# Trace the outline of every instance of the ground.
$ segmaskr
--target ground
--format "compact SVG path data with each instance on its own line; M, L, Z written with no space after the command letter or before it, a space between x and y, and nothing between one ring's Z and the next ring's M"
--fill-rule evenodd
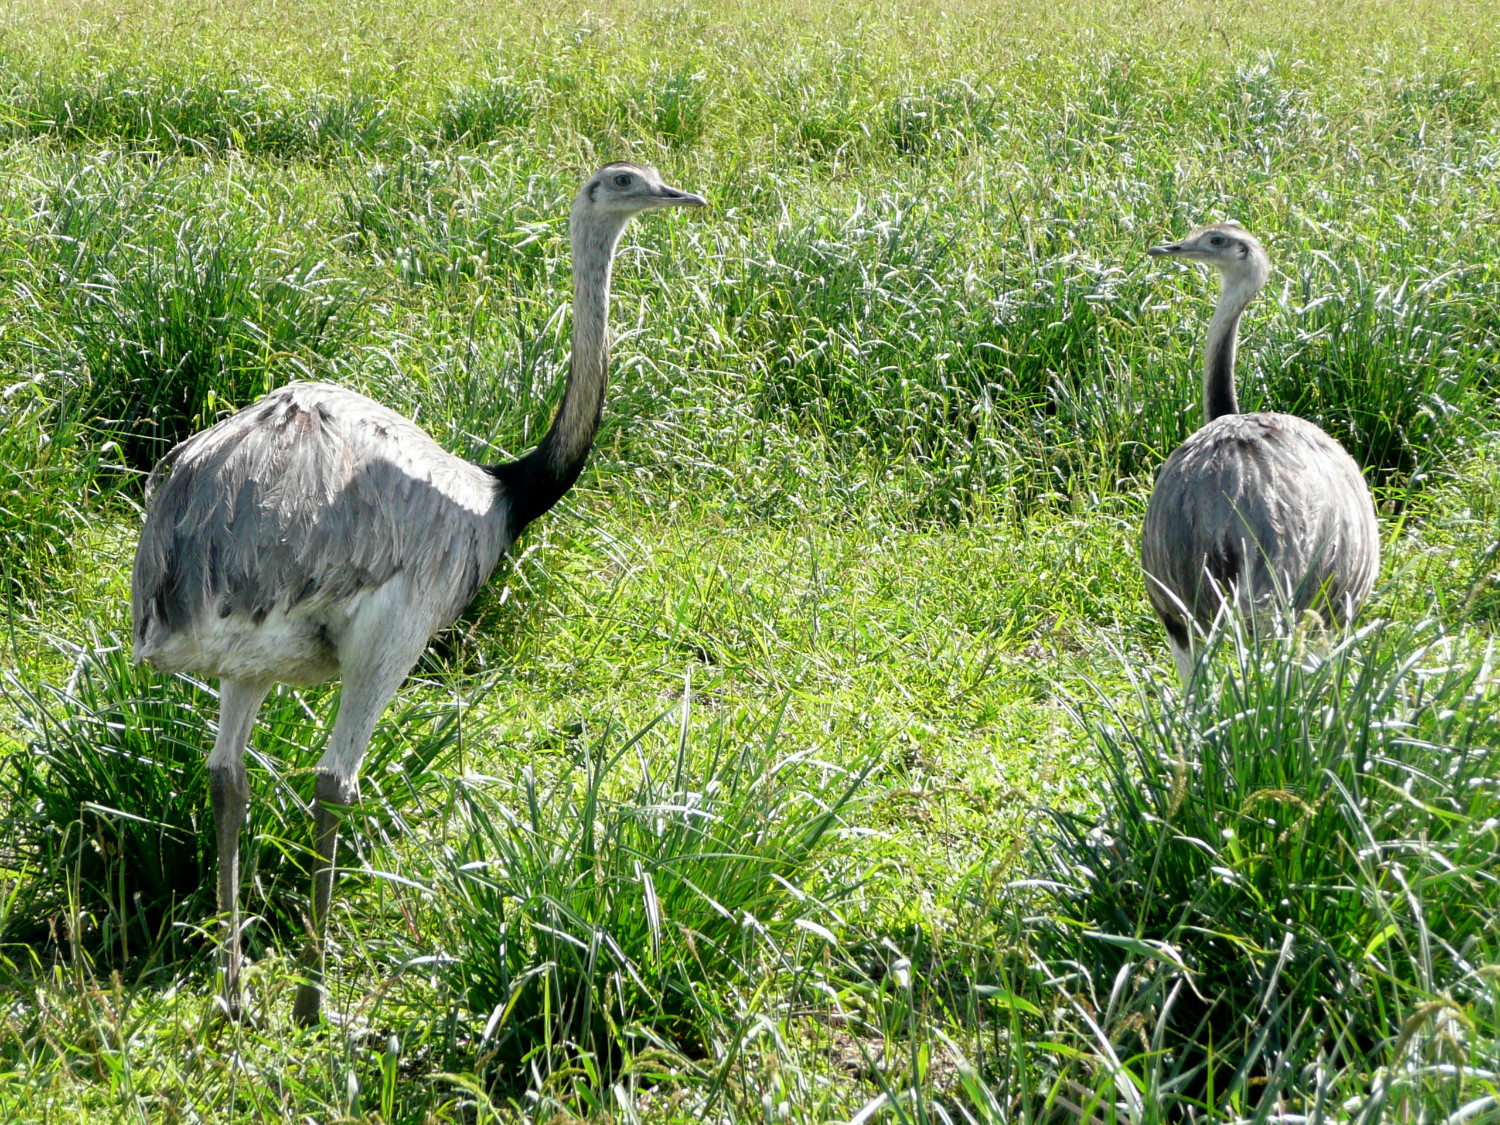
M1497 1112L1495 634L1500 598L1496 357L1500 354L1500 6L1472 4L947 4L250 4L147 0L136 5L14 3L0 15L0 558L4 565L0 1100L6 1120L301 1121L1012 1119L1243 1120L1260 1111L1487 1120ZM174 441L291 378L332 378L413 416L452 451L489 462L522 453L542 433L566 372L569 197L598 162L630 156L711 201L705 214L654 216L631 227L616 271L612 394L591 468L417 667L373 744L335 911L332 1009L348 1022L292 1031L309 779L338 690L278 691L257 734L250 871L255 1021L228 1025L217 1015L203 755L212 738L212 686L156 676L128 662L128 584L146 469ZM1362 626L1310 663L1302 638L1224 640L1218 690L1185 702L1138 574L1137 534L1156 466L1198 423L1198 367L1214 282L1143 251L1200 223L1234 218L1263 238L1276 272L1241 328L1240 402L1311 417L1351 449L1375 489L1386 562Z

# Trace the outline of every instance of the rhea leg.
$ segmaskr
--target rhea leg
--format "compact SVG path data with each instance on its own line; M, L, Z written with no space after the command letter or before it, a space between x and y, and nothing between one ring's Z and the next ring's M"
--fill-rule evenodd
M207 763L218 854L218 910L221 923L228 927L221 948L226 1006L231 1018L239 1018L240 918L238 903L240 862L240 839L247 811L249 791L243 755L257 713L269 689L269 684L225 679L220 683L220 710L217 738Z
M1170 651L1185 693L1189 689L1196 663L1191 643L1193 624L1190 618L1158 609L1158 615L1167 633Z
M316 853L313 876L313 895L309 942L301 964L305 981L298 989L292 1019L303 1027L315 1024L319 1018L323 993L326 930L334 880L340 814L333 807L352 805L358 798L358 771L377 721L422 649L418 646L409 660L385 660L376 665L345 666L338 713L328 749L318 763L315 789L314 830Z
M1190 684L1195 666L1194 658L1189 645L1180 644L1175 637L1169 636L1169 646L1173 660L1182 683L1184 692L1186 692Z

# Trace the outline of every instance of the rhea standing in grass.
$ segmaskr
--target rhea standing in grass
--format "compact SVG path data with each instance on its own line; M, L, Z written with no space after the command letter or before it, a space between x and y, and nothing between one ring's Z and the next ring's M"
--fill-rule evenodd
M617 242L631 217L649 209L704 205L703 198L667 186L649 166L609 164L584 183L573 204L570 229L574 276L572 356L565 391L556 416L538 447L515 462L481 467L451 455L415 424L362 395L328 384L290 384L173 449L151 475L150 504L135 560L132 588L134 655L159 669L220 679L220 723L208 765L219 856L218 905L228 928L224 943L225 994L232 1015L240 1009L239 844L249 796L244 754L255 715L273 683L314 684L341 675L341 698L330 743L317 766L312 934L294 1010L298 1023L315 1023L321 1010L324 937L333 883L339 808L356 801L359 769L376 722L434 634L461 613L523 528L554 505L580 476L599 425L607 385L609 284Z
M1379 568L1379 536L1371 494L1355 460L1332 438L1310 421L1278 412L1239 413L1233 377L1240 316L1268 279L1271 265L1259 240L1235 224L1219 224L1198 228L1180 242L1150 248L1149 254L1202 263L1221 274L1223 290L1206 334L1203 387L1204 425L1171 454L1156 480L1143 525L1141 555L1149 596L1166 629L1172 654L1185 687L1193 675L1193 630L1207 631L1226 609L1266 622L1282 611L1313 611L1340 625L1353 617L1373 587Z

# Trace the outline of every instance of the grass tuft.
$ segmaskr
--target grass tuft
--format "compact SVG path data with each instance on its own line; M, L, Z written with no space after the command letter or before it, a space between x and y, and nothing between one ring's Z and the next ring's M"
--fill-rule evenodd
M930 88L919 87L911 92L899 95L890 101L887 112L887 129L895 150L904 155L921 158L947 153L965 154L991 139L1000 116L996 108L997 97L991 90L978 91L961 79Z
M59 180L45 187L36 246L45 298L55 302L60 328L43 343L55 371L53 392L74 403L73 411L99 434L95 444L113 443L120 464L137 472L149 469L172 445L293 377L311 377L348 342L362 295L330 271L327 257L312 248L283 249L259 216L207 207L206 183L191 174L140 176L129 159L104 157L69 162Z
M104 142L171 151L211 154L236 150L274 158L323 157L345 151L378 151L386 146L389 129L382 90L358 86L343 94L295 95L277 91L251 76L225 77L212 72L179 77L136 66L96 64L92 67L0 75L0 104L5 104L7 132L27 137L53 136L64 144L81 147Z
M1097 720L1083 713L1106 778L1099 820L1054 812L1055 830L1037 843L1034 867L1056 914L1038 921L1037 956L1066 974L1074 1004L1099 1013L1097 1031L1135 1081L1184 1104L1222 1110L1260 1084L1309 1104L1308 1067L1344 1077L1396 1073L1417 1106L1444 1105L1464 1089L1463 1079L1441 1077L1442 1064L1476 1065L1500 1045L1492 972L1500 965L1499 882L1500 738L1492 644L1473 649L1426 626L1376 624L1341 638L1321 657L1304 651L1301 636L1223 644L1211 682L1183 704L1141 683L1130 718L1106 700Z
M679 150L691 148L705 132L709 119L708 88L703 75L683 68L667 76L653 76L644 89L629 96L626 103L629 115L648 131L661 139L670 149Z
M533 120L539 91L534 83L523 81L504 71L494 71L477 83L455 86L440 106L434 124L434 132L441 142L479 147L507 139L517 131L525 129Z
M453 799L469 835L447 853L437 877L453 937L449 975L482 1029L482 1055L508 1076L520 1061L561 1051L589 1054L602 1069L655 1043L697 1057L707 1050L729 994L755 993L760 974L810 937L830 939L839 904L852 890L832 861L836 833L861 806L869 765L852 773L804 753L784 753L774 726L763 741L728 745L722 726L705 751L693 746L690 697L684 697L675 761L644 753L655 724L610 749L608 737L579 747L579 758L545 787L528 768L515 783L468 781L455 784Z

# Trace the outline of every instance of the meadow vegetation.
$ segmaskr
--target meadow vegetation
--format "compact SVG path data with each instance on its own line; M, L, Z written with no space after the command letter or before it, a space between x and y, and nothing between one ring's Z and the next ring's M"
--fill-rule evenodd
M1500 1121L1500 10L1493 4L1143 3L517 4L19 1L0 12L0 1110L5 1121L722 1121L811 1122ZM637 224L616 267L614 385L591 468L424 659L377 731L341 856L329 1006L348 1020L303 1033L288 1022L307 897L311 769L330 727L338 687L275 691L254 736L245 877L252 1020L218 1017L205 767L214 685L158 676L129 662L128 584L146 471L172 443L292 378L338 380L414 417L451 451L489 462L522 453L544 429L568 362L566 205L595 164L628 155L712 200L708 214ZM1375 598L1346 635L1219 636L1208 685L1184 699L1137 573L1136 536L1156 466L1198 423L1199 347L1214 293L1204 276L1144 257L1149 244L1228 217L1262 237L1277 271L1242 327L1240 404L1311 417L1351 449L1375 488L1387 558Z

